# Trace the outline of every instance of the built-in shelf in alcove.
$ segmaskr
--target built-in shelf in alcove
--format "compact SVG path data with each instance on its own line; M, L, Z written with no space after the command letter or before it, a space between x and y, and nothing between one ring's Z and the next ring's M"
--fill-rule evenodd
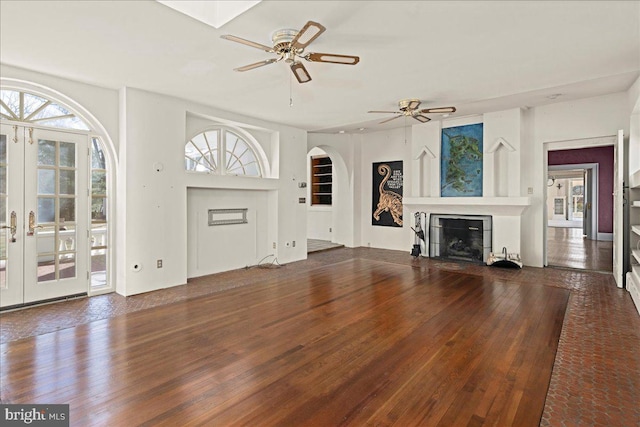
M520 216L525 209L531 205L531 197L422 197L403 197L403 205L417 211L424 210L432 212L471 214L485 214L507 216Z
M627 272L626 279L626 287L632 298L636 306L638 313L640 313L640 223L640 168L634 172L629 174L629 201L632 208L629 215L631 224L630 227L631 231L629 239L628 249L631 253L630 272Z

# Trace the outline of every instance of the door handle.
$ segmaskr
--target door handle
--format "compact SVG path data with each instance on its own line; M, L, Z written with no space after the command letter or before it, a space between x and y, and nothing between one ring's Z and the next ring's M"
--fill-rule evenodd
M30 211L29 215L28 224L28 229L27 236L33 236L34 234L35 228L43 228L43 226L39 225L36 226L35 221L35 215L34 211Z
M15 211L12 211L10 217L10 226L5 225L0 228L5 229L10 229L11 238L10 242L14 243L16 240L15 234L17 233L17 215Z

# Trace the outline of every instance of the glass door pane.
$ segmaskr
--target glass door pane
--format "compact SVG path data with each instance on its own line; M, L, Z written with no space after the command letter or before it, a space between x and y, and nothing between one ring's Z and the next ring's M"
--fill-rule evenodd
M5 307L22 304L23 300L23 272L24 236L22 228L24 183L23 178L24 152L24 129L17 126L0 124L0 306Z
M107 173L104 153L99 142L95 139L92 140L91 183L91 236L90 240L91 288L95 290L100 288L104 288L108 286L107 268L108 254L107 200Z
M25 158L25 211L34 213L34 228L26 237L25 246L25 298L26 302L84 293L88 291L89 276L88 263L89 254L88 239L88 219L89 215L88 188L88 171L89 167L88 136L57 131L35 129L33 137L33 144L27 144Z
M45 282L73 278L77 276L76 267L76 203L78 199L76 177L76 167L77 147L74 143L39 139L37 148L38 152L38 172L37 176L38 202L38 227L36 232L38 253L37 282Z
M0 255L0 289L7 289L7 273L6 275L7 261L8 229L4 228L8 226L6 220L8 216L7 207L7 198L8 194L7 185L7 135L0 134L0 228Z

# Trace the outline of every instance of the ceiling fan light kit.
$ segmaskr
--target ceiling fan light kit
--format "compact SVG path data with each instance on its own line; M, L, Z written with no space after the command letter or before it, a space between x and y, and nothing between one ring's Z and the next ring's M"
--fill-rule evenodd
M275 53L277 57L233 69L241 72L250 70L284 60L288 64L299 83L306 83L312 80L310 75L299 59L303 59L310 62L318 62L348 65L355 65L360 61L358 56L323 53L310 53L304 54L304 49L324 32L326 28L317 22L308 21L301 30L285 29L275 31L272 36L273 47L268 46L231 35L222 35L221 38L239 43L262 50L269 53Z
M403 116L414 118L422 123L426 123L432 119L422 114L437 114L454 113L457 109L454 107L440 107L417 110L421 103L420 99L411 99L403 99L398 102L399 111L384 111L372 110L367 113L374 113L395 114L395 116L380 122L380 124L386 123Z

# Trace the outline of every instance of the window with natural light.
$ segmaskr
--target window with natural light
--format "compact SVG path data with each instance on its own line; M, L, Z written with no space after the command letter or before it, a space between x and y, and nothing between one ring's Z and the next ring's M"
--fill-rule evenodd
M0 90L0 115L3 119L36 124L39 125L60 128L83 130L89 130L85 122L70 111L64 107L52 101L30 93L12 90Z
M91 221L90 246L90 283L93 290L109 286L107 262L109 253L107 219L108 167L102 143L99 137L91 136L90 141L90 217ZM6 89L1 89L0 94L0 117L4 120L20 123L29 123L36 127L45 127L86 131L90 130L88 124L67 108L56 102L28 92ZM50 153L65 153L63 143L39 141L39 156L38 177L44 180L39 184L44 188L55 187L55 177L59 176L60 181L71 187L75 179L75 169L71 170L68 164L59 165L53 161L58 158ZM6 140L0 137L0 200L2 204L0 210L0 222L6 222L6 193L4 176L6 175ZM0 244L0 288L5 279L4 263L6 259L4 244ZM61 195L58 203L62 206L64 201L73 199ZM48 201L51 206L56 201L52 198L47 199L43 195L41 199ZM39 219L44 221L48 217L39 210ZM71 212L64 215L67 220L72 216ZM7 240L2 237L1 242ZM54 160L46 160L50 157Z
M91 284L92 288L100 288L108 285L107 269L108 251L107 204L107 168L105 155L100 142L97 138L91 138L91 176L90 189L91 197L91 237L90 241L91 249Z
M185 146L185 167L186 171L201 172L220 175L236 175L262 177L262 168L251 143L237 133L227 128L220 127L208 130L197 135L188 141Z

